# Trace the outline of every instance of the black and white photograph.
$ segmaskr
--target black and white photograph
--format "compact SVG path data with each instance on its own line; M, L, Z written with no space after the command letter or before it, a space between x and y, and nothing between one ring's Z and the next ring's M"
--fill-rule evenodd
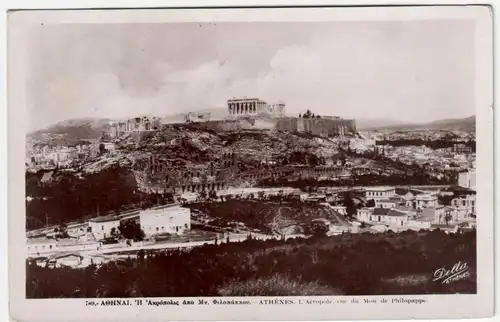
M265 13L257 19L199 19L129 22L88 22L56 23L40 19L23 27L22 55L17 62L23 65L22 140L15 144L22 152L23 177L17 182L24 190L24 213L9 213L23 223L22 244L14 249L23 262L25 299L82 299L81 310L88 306L175 306L192 304L182 298L211 298L205 305L287 304L300 305L319 297L325 303L358 303L388 295L391 303L419 304L428 295L477 296L482 259L478 246L481 233L492 235L492 228L478 225L492 222L493 204L491 193L493 179L491 134L490 96L478 99L480 83L491 92L492 84L488 77L478 78L478 19L464 17L416 19L277 19ZM485 278L492 278L492 262L484 261ZM342 12L340 7L315 11ZM225 9L211 9L217 12L224 18Z

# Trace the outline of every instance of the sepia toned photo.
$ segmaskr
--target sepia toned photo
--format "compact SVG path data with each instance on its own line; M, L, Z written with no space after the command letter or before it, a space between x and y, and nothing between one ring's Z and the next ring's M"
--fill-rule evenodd
M17 30L24 42L18 41L20 76L10 76L11 83L22 84L22 112L10 112L21 107L9 105L10 117L22 117L16 132L25 144L21 146L11 134L8 141L21 151L17 156L18 191L24 190L23 213L10 213L10 221L16 220L15 257L23 270L24 300L79 300L79 310L118 309L136 306L192 309L245 307L276 305L281 311L293 306L320 305L352 311L363 310L355 305L406 305L422 311L429 295L442 295L453 300L464 296L479 297L479 279L492 284L492 261L483 262L480 249L492 251L492 241L480 243L481 236L492 236L492 153L491 80L477 61L489 54L479 54L478 15L490 25L490 16L475 9L459 11L457 18L401 19L274 19L263 9L245 14L246 10L178 10L177 19L187 12L187 19L109 22L105 13L93 22L78 19L60 24L47 12ZM339 9L315 9L321 13L343 12ZM221 14L210 19L209 11Z

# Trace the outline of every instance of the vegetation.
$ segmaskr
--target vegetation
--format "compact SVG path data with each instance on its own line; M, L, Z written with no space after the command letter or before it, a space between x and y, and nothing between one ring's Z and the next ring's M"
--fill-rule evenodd
M141 207L149 207L161 203L166 203L173 199L171 195L144 194L137 190L137 183L130 169L114 166L97 173L85 175L81 178L71 173L54 171L49 182L42 181L45 172L31 173L26 173L26 194L33 199L26 202L27 220L27 229L34 229L42 227L48 224L59 224L74 220L78 220L113 211L131 209Z
M208 224L212 226L225 227L237 226L237 223L242 223L247 227L270 233L279 231L280 229L294 225L304 226L308 226L313 219L318 218L325 218L333 220L336 218L330 218L330 214L323 206L315 204L308 204L297 201L292 201L283 199L279 202L272 201L275 197L271 197L270 201L243 200L233 199L228 196L224 202L210 203L196 203L185 205L209 216L210 220Z
M131 239L135 241L140 241L144 239L145 235L144 231L142 230L140 226L137 222L132 220L127 220L129 221L121 221L118 230L121 236L126 239Z
M107 297L141 297L248 295L372 295L476 293L476 231L459 234L447 234L437 230L430 231L376 234L348 234L330 237L318 237L309 239L273 240L264 241L250 240L240 243L206 245L188 252L174 251L158 254L138 254L138 259L129 259L122 262L111 262L98 267L92 265L84 269L57 268L53 269L39 267L32 261L27 261L26 298ZM434 270L444 267L450 269L457 262L466 263L469 268L470 276L449 284L433 281Z

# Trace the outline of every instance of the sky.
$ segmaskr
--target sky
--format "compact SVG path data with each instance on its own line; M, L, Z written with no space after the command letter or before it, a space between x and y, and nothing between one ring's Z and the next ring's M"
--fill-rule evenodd
M27 48L27 102L29 130L36 130L67 119L92 117L118 119L143 115L165 116L178 113L216 108L226 108L227 99L241 96L258 97L269 102L284 101L288 115L297 115L308 109L317 114L356 118L392 119L407 122L425 122L439 119L466 117L474 114L474 61L474 21L454 20L422 20L418 21L366 22L259 22L120 24L86 24L40 25L30 29L30 42Z

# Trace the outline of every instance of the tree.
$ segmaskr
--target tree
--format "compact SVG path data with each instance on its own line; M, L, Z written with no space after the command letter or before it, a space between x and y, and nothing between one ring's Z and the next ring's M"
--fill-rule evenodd
M366 206L367 207L375 207L375 201L372 199L371 199L367 201Z
M262 200L263 200L265 196L265 192L262 190L258 192L258 198Z
M453 219L451 214L450 213L446 213L444 217L444 218L446 225L448 225L452 219Z
M299 112L298 118L301 118L302 116Z
M118 230L114 227L112 227L110 231L110 235L115 238L119 237L120 234Z
M353 217L356 213L356 206L350 192L349 192L344 195L343 206L347 207L346 208L347 215L350 217Z
M118 228L120 234L123 238L128 239L132 239L135 241L140 241L144 239L145 235L144 231L142 230L140 226L137 222L132 220L127 220L129 221L120 222L120 226Z

